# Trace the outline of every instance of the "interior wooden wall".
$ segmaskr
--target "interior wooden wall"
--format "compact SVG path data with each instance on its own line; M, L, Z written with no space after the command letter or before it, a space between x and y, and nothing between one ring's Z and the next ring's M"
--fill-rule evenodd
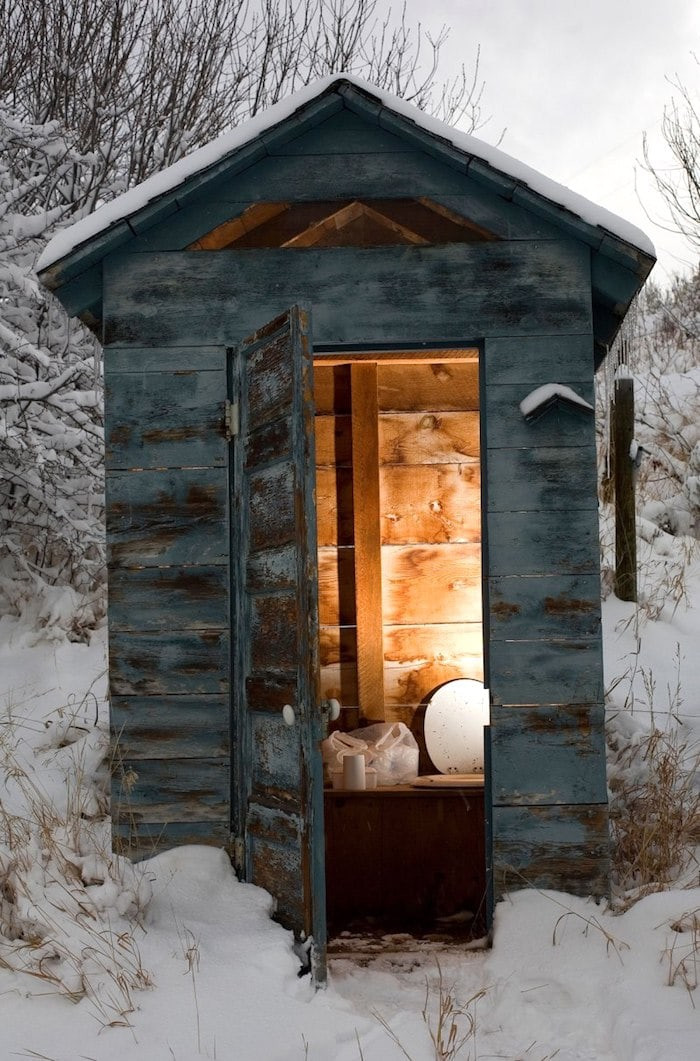
M366 720L403 720L422 736L422 705L435 687L455 677L483 678L481 587L481 530L478 365L475 360L375 363L376 413L371 409L373 395L363 395L362 408L354 407L350 364L315 364L317 492L322 683L322 695L338 697L343 707L341 727L348 730ZM371 468L353 485L353 427L368 437L376 435L379 494L377 553L356 566L357 509L372 510ZM372 602L372 588L360 583L379 579L380 625L383 664L378 693L358 691L358 655L374 651L373 635L359 632L356 599Z

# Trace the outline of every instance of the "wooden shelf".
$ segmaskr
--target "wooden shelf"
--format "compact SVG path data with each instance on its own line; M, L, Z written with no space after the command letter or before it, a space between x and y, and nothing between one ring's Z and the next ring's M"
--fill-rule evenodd
M414 797L418 798L433 797L462 798L466 795L475 794L483 794L484 786L471 784L459 786L442 787L434 786L416 786L407 784L394 786L382 786L372 789L358 790L325 788L325 796L333 798L399 798Z

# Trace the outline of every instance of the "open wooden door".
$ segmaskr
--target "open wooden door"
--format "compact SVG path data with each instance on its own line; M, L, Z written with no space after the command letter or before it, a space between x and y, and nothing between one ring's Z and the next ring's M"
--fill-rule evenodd
M323 839L323 780L319 743L324 719L319 694L317 558L315 496L313 365L308 311L294 307L242 343L231 356L229 427L234 437L232 543L232 605L236 647L233 661L235 766L233 801L238 868L244 878L265 888L276 898L278 920L293 931L305 950L316 983L325 980L325 885Z

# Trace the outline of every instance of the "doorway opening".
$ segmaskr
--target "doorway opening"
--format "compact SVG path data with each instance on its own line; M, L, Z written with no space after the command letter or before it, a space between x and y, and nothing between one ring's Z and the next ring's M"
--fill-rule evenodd
M376 722L405 723L419 744L419 776L439 774L427 751L424 730L426 706L435 690L455 679L483 679L481 463L478 347L322 354L315 357L314 366L321 696L339 700L342 713L333 728L349 732ZM325 785L327 915L330 937L349 931L466 937L484 934L485 873L483 784L452 784L446 774L445 784L403 784L353 792Z

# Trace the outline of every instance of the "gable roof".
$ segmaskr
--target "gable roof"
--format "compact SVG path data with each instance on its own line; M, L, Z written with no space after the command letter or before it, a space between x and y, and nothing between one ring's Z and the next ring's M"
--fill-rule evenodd
M367 116L376 123L466 174L504 199L509 200L555 224L563 233L588 243L598 261L598 286L605 289L606 277L624 267L624 282L611 276L609 293L602 292L608 323L596 334L599 347L611 342L631 300L656 261L653 244L640 229L473 136L456 130L404 101L348 73L322 78L146 180L56 235L46 247L36 266L43 284L56 293L71 313L84 314L95 300L101 259L180 208L188 196L222 175L267 157L267 148L299 135L345 105Z

